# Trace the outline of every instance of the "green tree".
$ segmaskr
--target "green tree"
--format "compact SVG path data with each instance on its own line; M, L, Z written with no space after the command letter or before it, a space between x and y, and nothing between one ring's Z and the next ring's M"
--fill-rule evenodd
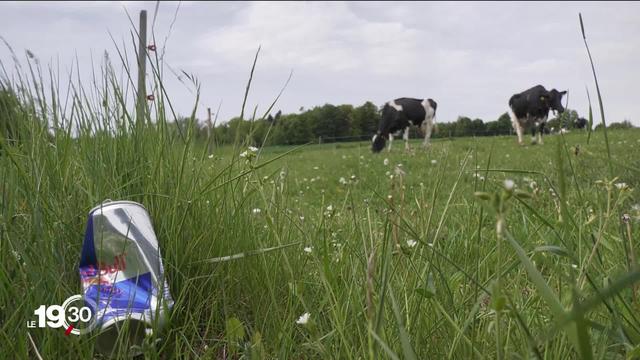
M376 133L380 120L381 116L376 105L370 102L367 102L362 105L354 109L352 117L352 126L351 133L356 136L367 137L371 136Z
M511 133L512 129L512 124L510 116L506 111L495 121L491 121L486 123L486 134L490 136L502 135L506 135Z
M478 118L476 118L471 122L469 131L470 135L477 136L485 136L486 134L486 126L482 120Z
M549 125L559 128L571 129L575 127L575 122L579 116L576 110L569 109L565 109L565 111L557 116L557 117L547 122L547 126L550 127Z
M333 138L345 136L349 136L350 125L348 109L339 107L330 104L326 104L321 107L316 107L307 113L311 122L311 126L314 137Z
M613 129L629 129L634 128L633 124L628 120L624 120L623 122L614 122L609 125L608 128Z
M472 121L469 117L463 116L459 116L455 124L454 136L459 137L469 136L473 134L471 134Z

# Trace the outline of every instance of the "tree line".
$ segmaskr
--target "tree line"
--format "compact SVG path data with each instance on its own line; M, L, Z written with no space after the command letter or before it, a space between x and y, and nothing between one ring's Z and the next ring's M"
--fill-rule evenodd
M210 133L217 144L232 144L237 140L248 141L256 146L281 145L294 145L312 142L339 142L369 140L377 131L381 116L381 108L368 101L360 106L327 104L309 109L301 108L299 113L283 114L279 111L275 117L271 115L264 119L246 120L236 117L225 123L216 126ZM510 117L506 111L495 120L485 121L479 118L472 119L466 116L460 116L453 122L437 123L432 138L509 135L514 133ZM568 109L565 112L547 122L547 130L573 129L579 116L576 110ZM207 138L207 128L197 120L193 119L197 132L196 137ZM621 123L613 123L608 127L617 128L633 127L629 121ZM410 134L412 138L424 136L413 126ZM187 119L183 119L186 125Z
M283 114L279 111L276 115L261 119L246 120L236 117L225 123L220 124L211 130L212 141L220 145L234 143L239 140L251 143L256 146L305 144L311 142L333 142L369 140L377 131L381 116L381 108L368 101L360 106L327 104L307 109L301 108L299 113ZM510 116L505 112L495 120L485 122L481 119L460 116L453 122L437 123L431 138L508 135L513 133ZM5 143L18 140L20 136L18 122L24 120L16 115L16 111L21 105L16 96L8 89L0 88L0 133ZM187 118L182 117L173 126L179 126L182 132L189 128L195 131L196 139L207 140L209 131L205 123L193 117ZM547 129L574 128L579 115L576 110L569 109L565 112L547 122ZM634 126L626 120L620 123L610 123L609 128L630 128ZM410 135L415 138L423 136L416 128L412 126ZM596 125L596 131L603 125Z

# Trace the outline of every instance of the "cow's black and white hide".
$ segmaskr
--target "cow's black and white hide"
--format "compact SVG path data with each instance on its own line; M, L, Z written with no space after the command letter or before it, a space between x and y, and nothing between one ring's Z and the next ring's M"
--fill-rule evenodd
M382 115L377 133L373 136L372 143L372 151L376 153L381 151L385 146L386 141L389 140L389 145L388 149L390 152L393 137L403 135L405 142L405 149L409 150L409 134L410 126L419 126L422 130L425 136L423 146L428 146L433 127L437 107L437 103L431 99L398 98L394 100L387 102L382 109Z
M579 117L574 122L574 127L578 129L583 129L585 128L587 124L587 120L585 118Z
M532 142L536 143L536 132L537 134L537 143L543 144L542 135L548 116L549 110L560 113L564 112L564 108L561 103L562 96L566 94L566 90L560 92L555 89L548 91L540 84L523 92L514 95L509 99L510 115L513 126L517 134L519 144L523 145L523 134L525 130L531 129L532 135Z

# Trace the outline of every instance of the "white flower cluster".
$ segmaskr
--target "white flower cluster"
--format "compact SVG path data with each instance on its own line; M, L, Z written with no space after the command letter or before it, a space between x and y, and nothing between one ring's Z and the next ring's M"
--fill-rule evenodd
M250 146L250 147L239 155L241 158L245 158L249 160L256 156L259 149L256 147Z
M325 212L324 210L324 215L327 217L332 217L334 214L334 209L333 205L329 205L328 207L327 205Z
M306 325L308 322L310 318L310 313L306 312L300 316L296 322L296 324L302 325Z
M344 186L357 182L357 178L355 175L351 175L348 179L344 177L340 177L339 179L339 183L342 185L346 185Z

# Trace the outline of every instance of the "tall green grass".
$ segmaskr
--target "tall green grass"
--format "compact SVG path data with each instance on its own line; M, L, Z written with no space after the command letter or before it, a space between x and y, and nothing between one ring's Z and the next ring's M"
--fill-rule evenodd
M88 210L106 199L126 199L142 203L150 213L161 248L175 306L165 331L155 334L143 351L147 358L511 358L632 358L640 353L640 320L636 284L640 275L637 264L638 178L640 147L638 130L608 132L607 139L595 131L588 144L586 132L550 137L544 146L518 147L513 137L435 141L429 152L371 154L368 143L312 145L297 148L273 147L240 157L249 144L239 139L235 147L217 148L210 158L207 144L196 143L192 127L176 128L169 91L163 84L163 63L150 57L151 81L159 90L144 127L135 127L130 61L124 47L118 47L119 67L104 57L91 84L81 83L77 70L66 77L40 65L35 56L27 55L25 67L15 62L17 77L2 77L2 124L15 124L16 142L3 138L0 159L0 358L65 358L92 358L95 336L65 337L62 330L28 329L25 323L40 304L58 304L81 289L77 269ZM296 323L303 313L311 314L305 324ZM116 355L125 358L127 346L122 346Z

